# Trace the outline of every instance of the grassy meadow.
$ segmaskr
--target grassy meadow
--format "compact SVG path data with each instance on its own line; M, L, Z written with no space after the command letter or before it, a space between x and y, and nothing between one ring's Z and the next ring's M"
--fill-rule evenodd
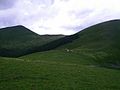
M109 68L101 67L96 63L93 57L87 54L82 53L75 54L78 52L68 52L65 50L60 51L56 50L57 51L50 51L38 53L36 53L29 55L17 58L9 58L1 57L0 60L0 90L119 90L120 88L120 80L119 75L120 77L120 71L117 69L113 69Z

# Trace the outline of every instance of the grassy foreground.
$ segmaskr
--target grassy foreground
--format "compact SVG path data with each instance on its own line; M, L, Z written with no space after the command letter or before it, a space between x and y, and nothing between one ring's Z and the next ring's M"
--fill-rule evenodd
M73 52L75 51L69 52L68 52L65 50L60 50L62 51L57 50L55 51L50 51L38 53L36 53L18 58L10 58L0 57L0 90L120 90L120 80L119 75L120 77L120 71L116 69L112 69L101 67L98 66L94 59L94 57L88 54Z

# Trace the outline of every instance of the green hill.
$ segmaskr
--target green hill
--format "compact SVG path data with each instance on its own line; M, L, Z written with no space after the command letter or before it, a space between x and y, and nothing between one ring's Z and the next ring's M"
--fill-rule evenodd
M120 38L120 21L118 20L113 20L115 21L110 21L98 24L94 26L88 28L76 34L79 38L75 40L71 43L63 47L71 48L72 49L79 48L84 49L82 48L87 49L107 49L111 47L112 48L118 48L116 49L120 48L120 42L119 44Z
M104 22L90 27L79 32L73 35L64 37L59 39L46 44L44 47L47 50L65 50L70 52L74 52L80 55L83 53L86 55L91 56L94 60L94 62L101 66L105 66L115 68L120 68L120 34L119 36L120 30L120 20L112 20L110 21Z
M60 48L60 49L64 48L73 49L93 49L102 50L106 49L105 50L109 48L119 49L120 47L120 34L119 36L120 30L120 20L113 20L111 21L105 22L92 26L77 33L73 35L69 36L67 36L58 40L54 41L56 42L56 46Z
M120 34L120 20L112 20L110 21L104 22L90 27L79 32L73 35L69 36L67 36L58 40L54 41L50 43L49 42L49 46L51 46L51 48L61 50L68 49L70 51L79 52L77 53L82 52L93 56L99 64L104 65L109 64L111 66L120 67Z
M64 37L64 36L59 35L57 36L53 36L45 35L41 36L34 33L26 28L22 26L11 27L0 30L0 55L3 56L8 56L15 57L33 53L36 52L46 51L51 50L67 50L71 52L81 53L85 53L87 55L91 56L94 60L94 61L100 65L110 67L120 68L120 35L119 37L120 29L120 20L112 20L110 21L104 22L90 27L79 32L73 35Z
M9 27L1 29L0 30L0 56L16 57L19 56L35 52L40 51L42 51L44 45L50 42L60 38L64 36L62 35L39 35L31 31L23 26L16 26L12 27Z

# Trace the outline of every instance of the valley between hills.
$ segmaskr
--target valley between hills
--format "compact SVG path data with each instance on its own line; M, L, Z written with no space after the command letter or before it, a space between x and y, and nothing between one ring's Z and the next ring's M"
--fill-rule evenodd
M62 35L39 35L33 32L25 27L20 25L18 26L4 28L0 29L0 90L120 90L120 34L120 20L110 20L112 21L103 22L87 28L73 35L68 36Z

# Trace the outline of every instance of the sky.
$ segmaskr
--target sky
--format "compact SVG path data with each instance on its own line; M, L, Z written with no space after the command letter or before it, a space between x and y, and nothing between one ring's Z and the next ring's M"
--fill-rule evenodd
M9 27L11 26L22 25L37 33L41 35L46 34L61 34L70 35L79 32L79 31L84 29L95 24L110 20L116 19L120 19L120 0L0 0L0 28Z

